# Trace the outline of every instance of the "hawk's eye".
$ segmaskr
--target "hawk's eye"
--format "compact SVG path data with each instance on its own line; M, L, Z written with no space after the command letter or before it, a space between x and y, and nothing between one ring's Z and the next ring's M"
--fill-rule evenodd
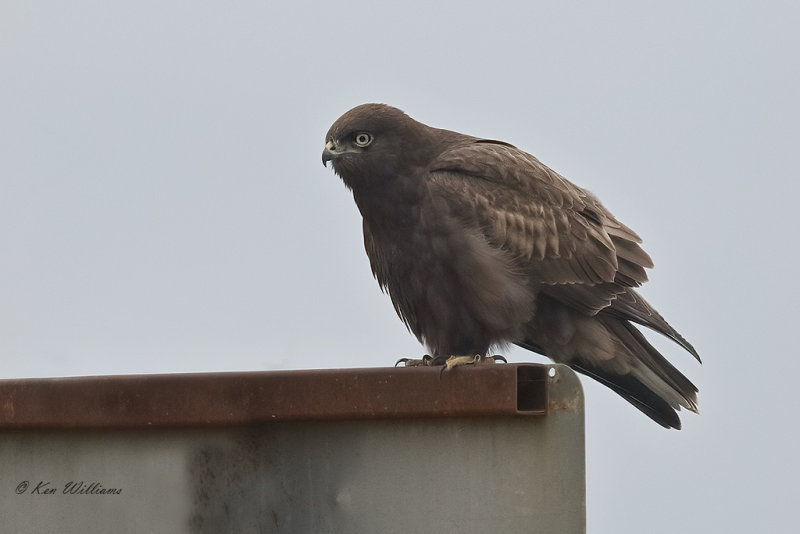
M357 145L361 147L365 147L369 145L372 141L372 136L368 133L363 132L355 135L354 140Z

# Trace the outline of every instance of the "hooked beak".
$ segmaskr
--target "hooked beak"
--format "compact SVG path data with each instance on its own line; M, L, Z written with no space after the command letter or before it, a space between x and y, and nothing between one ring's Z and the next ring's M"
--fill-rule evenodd
M327 162L333 160L339 153L337 154L335 144L330 140L326 142L325 147L322 153L322 160L323 166L327 167Z

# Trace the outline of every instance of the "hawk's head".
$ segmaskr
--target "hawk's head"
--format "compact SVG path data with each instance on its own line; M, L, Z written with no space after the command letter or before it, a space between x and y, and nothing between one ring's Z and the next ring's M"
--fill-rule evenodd
M412 119L399 109L383 104L370 103L358 106L345 113L331 127L327 133L325 147L322 154L323 166L330 160L334 170L349 188L360 189L385 184L385 180L401 175L406 175L409 168L429 161L436 145L430 133L433 129Z

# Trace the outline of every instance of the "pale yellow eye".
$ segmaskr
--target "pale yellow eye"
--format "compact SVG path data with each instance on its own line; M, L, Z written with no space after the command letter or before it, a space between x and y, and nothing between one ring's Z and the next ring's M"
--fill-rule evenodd
M365 147L369 145L372 141L372 137L369 133L363 132L355 135L354 140L356 144L361 147Z

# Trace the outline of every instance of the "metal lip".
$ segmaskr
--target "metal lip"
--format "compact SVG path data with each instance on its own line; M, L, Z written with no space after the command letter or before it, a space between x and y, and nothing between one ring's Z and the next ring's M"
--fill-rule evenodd
M445 371L440 367L339 369L181 374L134 375L0 380L0 430L31 429L150 428L247 425L279 421L491 416L526 416L547 414L549 365L522 363L464 366Z

